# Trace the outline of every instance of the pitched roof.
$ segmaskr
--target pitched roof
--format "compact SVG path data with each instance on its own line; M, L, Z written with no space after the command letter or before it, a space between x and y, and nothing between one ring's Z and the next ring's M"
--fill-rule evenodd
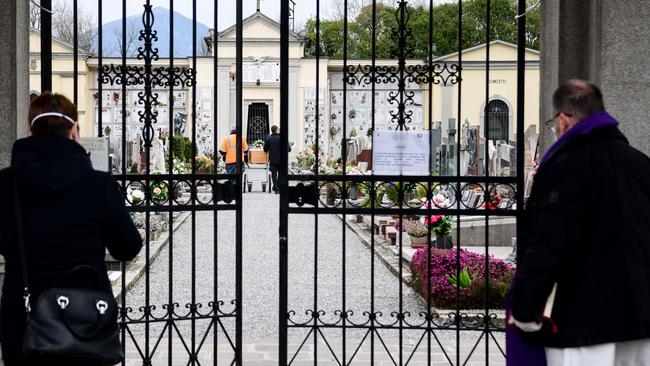
M65 48L69 49L72 53L74 51L74 47L73 45L54 36L52 36L52 42L54 42ZM88 56L93 54L91 52L80 47L78 47L78 51L79 55L86 55ZM39 39L41 37L41 33L39 29L34 28L30 28L30 32L38 35Z
M267 23L271 26L278 29L279 33L281 26L281 24L259 11L257 11L243 20L242 25L244 26L257 20L261 20ZM234 24L220 32L219 31L218 37L220 40L228 38L236 32L236 24ZM303 41L305 37L295 32L290 30L289 35L290 41Z
M494 40L489 43L490 46L497 45L501 45L507 47L512 48L516 50L518 49L518 45L514 44L501 40ZM434 58L433 62L434 61L441 61L451 59L458 59L458 51L456 52ZM486 48L486 43L481 43L481 44L468 48L462 50L463 54L478 50L482 48ZM528 48L525 48L526 52L531 53L539 57L540 52L536 50Z

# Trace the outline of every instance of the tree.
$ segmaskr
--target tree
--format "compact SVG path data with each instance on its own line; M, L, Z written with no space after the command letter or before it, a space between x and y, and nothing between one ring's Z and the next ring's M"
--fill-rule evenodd
M53 2L52 27L52 36L59 40L72 45L74 44L74 15L71 1L58 0ZM98 29L96 16L79 5L77 9L77 27L78 45L79 49L94 53L97 51ZM134 56L137 51L139 33L135 23L128 23L125 41L127 56ZM40 30L40 8L33 3L30 3L30 26L34 29ZM115 37L119 49L113 53L121 53L123 43L122 30L118 32L114 32L112 36ZM113 51L104 49L104 51Z
M41 10L34 2L30 2L30 28L39 30L40 28L40 14Z
M348 19L352 19L356 18L361 11L372 4L372 0L347 0L347 4L342 0L332 0L331 5L325 12L325 16L332 19L343 19L345 14L346 4L347 6L347 11ZM377 3L381 3L381 0L378 0Z
M413 33L408 37L405 58L427 58L430 53L430 44L434 44L436 48L435 55L442 55L456 52L458 48L458 5L454 3L443 3L435 6L430 10L423 0L407 5L408 27ZM376 17L375 46L377 58L395 58L399 49L399 39L402 32L399 28L399 13L394 6L378 2L375 9ZM354 18L348 18L348 59L371 58L373 45L373 5L367 5L360 9ZM487 40L486 0L468 0L463 2L462 37L462 47L467 48L483 43ZM490 33L490 40L498 39L512 43L517 43L517 24L515 18L517 14L517 3L513 0L491 0ZM343 19L339 18L321 20L320 29L321 56L339 58L343 57ZM539 49L540 13L538 8L527 14L526 47ZM305 24L303 31L307 38L306 56L316 56L316 19L309 19Z
M139 31L136 26L135 22L127 22L126 29L126 35L124 38L121 30L114 29L113 36L115 37L118 50L109 50L111 54L121 54L124 46L126 47L126 56L132 57L137 55L138 47L143 43L138 39L139 35Z
M74 44L74 16L71 2L66 1L56 1L53 5L52 28L52 36L69 44ZM98 36L97 27L97 20L90 12L86 11L83 7L79 6L77 10L77 24L78 48L94 53L96 50L96 41Z

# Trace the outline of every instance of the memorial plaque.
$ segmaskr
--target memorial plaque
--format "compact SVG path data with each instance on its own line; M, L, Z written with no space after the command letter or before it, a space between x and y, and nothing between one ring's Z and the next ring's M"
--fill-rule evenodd
M243 83L255 83L259 80L262 83L279 83L280 70L280 66L279 62L263 62L245 63L243 65Z

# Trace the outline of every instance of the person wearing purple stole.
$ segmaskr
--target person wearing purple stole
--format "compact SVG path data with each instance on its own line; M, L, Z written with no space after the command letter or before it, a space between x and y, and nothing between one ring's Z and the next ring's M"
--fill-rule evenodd
M550 366L595 366L650 365L650 159L630 145L618 127L619 122L606 112L601 91L594 85L582 80L571 80L558 87L553 96L554 117L546 122L558 139L544 155L535 176L531 193L521 222L525 235L518 248L517 271L510 291L507 345L508 365L534 365L543 362Z

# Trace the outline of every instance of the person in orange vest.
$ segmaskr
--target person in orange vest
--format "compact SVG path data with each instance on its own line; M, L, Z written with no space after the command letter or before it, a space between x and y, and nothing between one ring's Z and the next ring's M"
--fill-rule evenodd
M237 144L237 132L236 128L231 128L230 135L225 138L224 139L219 149L219 152L225 162L225 166L227 174L233 174L236 172L237 154L236 156ZM246 139L243 137L241 143L242 159L244 162L248 162L248 154L249 148Z

